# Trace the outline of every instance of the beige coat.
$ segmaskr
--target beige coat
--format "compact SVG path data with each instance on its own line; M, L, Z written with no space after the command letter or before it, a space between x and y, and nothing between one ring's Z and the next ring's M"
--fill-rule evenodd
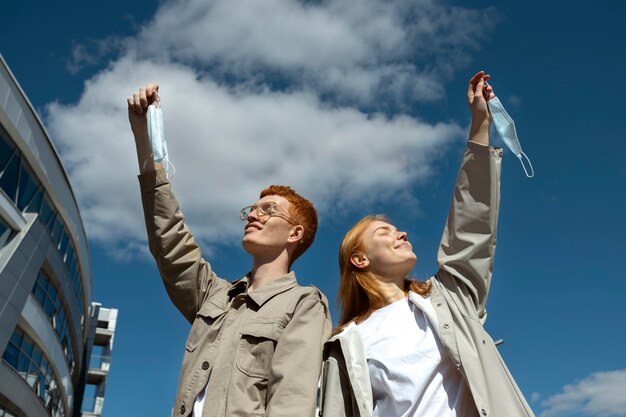
M150 249L156 261L166 289L173 303L192 325L186 344L173 415L183 417L191 414L196 396L209 384L202 417L241 416L313 416L316 408L317 383L320 375L323 343L329 338L331 326L326 298L314 287L300 287L293 272L263 286L253 292L247 293L248 277L232 283L218 277L201 255L199 248L187 227L164 171L160 170L139 176Z
M486 317L485 307L491 279L496 242L496 229L499 207L500 174L502 150L468 142L454 192L453 198L438 254L439 271L432 279L432 292L426 297L411 293L408 298L422 309L435 329L445 349L457 366L469 388L476 406L476 417L530 417L534 415L504 363L493 341L483 328ZM321 414L325 417L370 417L374 410L368 368L358 327L352 324L326 343L322 383Z

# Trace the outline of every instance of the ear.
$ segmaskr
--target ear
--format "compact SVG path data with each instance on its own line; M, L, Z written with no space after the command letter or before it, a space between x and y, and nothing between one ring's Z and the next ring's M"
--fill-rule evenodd
M366 255L361 253L356 252L352 254L350 258L350 262L356 267L360 269L364 269L368 267L370 262Z
M304 227L301 225L297 225L292 228L289 235L288 240L289 243L298 242L303 238L304 234Z

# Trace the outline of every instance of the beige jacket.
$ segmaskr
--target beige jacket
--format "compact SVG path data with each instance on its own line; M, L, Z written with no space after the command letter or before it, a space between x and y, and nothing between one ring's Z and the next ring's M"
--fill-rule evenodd
M453 198L438 254L439 271L432 279L432 292L426 297L411 293L408 298L424 311L449 355L456 364L471 392L476 406L476 417L530 417L534 415L504 363L493 341L483 328L486 317L485 307L491 279L496 242L496 230L499 207L501 150L468 141L454 192ZM373 409L373 403L367 363L358 326L351 324L326 343L322 382L321 414L325 417L371 417Z
M197 395L209 384L202 417L241 416L313 416L315 412L317 387L321 366L322 346L330 335L331 325L326 297L314 287L300 287L293 272L286 275L252 292L247 293L248 277L231 283L218 277L201 255L199 248L187 227L164 171L160 170L139 176L150 250L156 261L166 289L173 303L192 325L186 344L173 416L190 416Z

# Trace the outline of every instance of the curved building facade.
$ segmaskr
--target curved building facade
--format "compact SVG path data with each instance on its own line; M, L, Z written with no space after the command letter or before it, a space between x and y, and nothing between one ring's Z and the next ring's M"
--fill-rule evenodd
M91 273L87 239L75 197L59 157L39 118L4 61L0 55L0 353L0 416L55 417L68 417L79 415L89 364L89 354L94 336Z

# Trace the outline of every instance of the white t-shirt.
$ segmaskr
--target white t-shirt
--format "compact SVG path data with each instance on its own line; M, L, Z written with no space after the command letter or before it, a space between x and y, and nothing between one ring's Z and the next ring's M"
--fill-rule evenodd
M208 385L208 382L204 389L200 392L196 398L195 403L194 401L193 411L190 417L201 417L202 415L206 397Z
M364 344L371 382L374 406L373 417L461 417L476 416L477 412L470 392L455 364L446 352L431 324L421 310L406 297L372 313L370 317L358 325Z

